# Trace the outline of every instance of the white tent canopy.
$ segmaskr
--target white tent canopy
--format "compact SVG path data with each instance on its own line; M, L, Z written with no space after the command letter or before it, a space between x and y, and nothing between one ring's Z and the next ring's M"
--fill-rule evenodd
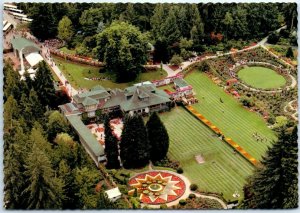
M105 191L105 192L110 200L114 202L115 201L121 197L121 193L118 187L112 189Z
M43 61L43 59L41 55L39 53L35 52L33 53L28 54L26 57L25 57L28 62L30 65L32 67L36 65L41 61Z

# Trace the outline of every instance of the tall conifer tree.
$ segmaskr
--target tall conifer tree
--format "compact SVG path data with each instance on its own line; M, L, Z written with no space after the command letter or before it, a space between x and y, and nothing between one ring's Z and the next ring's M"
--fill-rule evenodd
M148 137L150 144L151 149L150 150L150 157L152 161L156 161L161 160L166 157L168 151L169 145L169 137L166 129L164 125L161 121L157 114L158 113L152 113L146 126L147 128Z
M266 155L262 161L262 167L256 170L253 176L248 181L244 188L244 199L241 204L241 208L270 209L298 208L298 173L297 166L298 168L297 154L298 150L297 145L297 128L295 128L292 134L288 133L282 129L279 135L279 138L277 142L273 144L273 147L269 148Z
M106 153L107 162L106 167L109 169L116 169L120 168L120 163L118 158L119 154L118 147L118 141L116 137L112 134L112 132L109 121L109 117L107 116L106 115L104 124L105 130L105 155Z
M142 167L148 164L150 155L149 154L149 144L146 129L142 117L138 115L132 116L128 115L125 117L124 128L122 133L122 137L120 145L120 154L123 165L126 168L137 168Z

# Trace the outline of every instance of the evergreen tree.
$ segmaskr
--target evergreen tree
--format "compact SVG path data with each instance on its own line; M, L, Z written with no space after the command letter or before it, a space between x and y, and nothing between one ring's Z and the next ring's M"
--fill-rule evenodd
M176 14L176 7L171 7L168 14L167 19L166 17L165 21L162 26L163 30L162 31L163 38L167 41L168 45L172 45L174 42L178 42L180 38L181 34L178 27L177 23Z
M286 57L290 58L294 58L294 54L292 48L293 47L289 47L286 53Z
M120 163L118 158L119 154L118 147L118 141L116 137L112 134L112 132L109 121L109 117L107 116L106 116L104 124L105 132L105 152L107 160L106 168L111 169L116 169L120 168Z
M22 206L23 200L21 195L20 192L24 187L24 177L22 173L23 169L22 167L23 163L20 160L21 149L20 148L18 144L11 144L8 150L7 148L4 155L4 198L5 208L8 209L19 209L24 207Z
M56 103L55 89L54 88L53 77L49 68L45 61L43 61L38 64L38 68L36 74L34 84L33 83L35 92L36 91L42 105L44 106L55 107Z
M30 23L29 27L32 33L38 38L44 40L46 39L55 37L57 33L57 22L55 14L55 9L53 9L53 4L45 3L40 3L38 4L33 4L33 6L30 12L31 14L31 18L34 20Z
M49 116L47 125L47 129L48 139L51 143L58 133L67 133L69 130L69 126L63 115L58 111L53 111Z
M128 115L125 117L124 128L122 134L120 146L120 155L124 168L139 168L144 166L149 163L149 153L150 149L146 129L142 118L140 115L136 115L132 116Z
M62 159L59 164L58 173L58 177L63 180L65 184L63 188L63 189L65 193L65 199L63 200L62 207L64 209L75 209L76 207L74 204L75 192L76 194L74 183L74 176L72 173L72 171L67 162L63 159Z
M97 202L98 200L97 205L97 209L112 209L116 208L116 205L111 201L110 200L107 196L105 192L102 189L101 191L97 193L97 198L98 196Z
M153 36L155 39L156 40L161 40L163 36L162 25L167 15L166 9L164 4L156 4L153 15L150 20L152 31L151 31Z
M4 116L3 114L4 120L4 131L10 131L8 130L12 129L13 124L13 120L18 118L20 110L19 110L17 102L14 98L13 96L9 96L7 100L4 104Z
M279 137L277 142L273 144L273 147L269 148L265 158L264 156L262 162L262 167L256 170L253 176L251 176L244 188L244 199L241 205L241 208L268 209L273 209L298 208L298 158L297 154L298 150L297 141L297 128L295 128L292 134L286 133L283 128L280 132Z
M150 152L150 157L152 161L157 161L161 160L166 157L168 151L169 145L169 137L166 129L164 125L157 114L158 113L152 113L146 125L151 149Z
M75 181L74 182L76 192L77 200L76 198L76 203L79 208L86 209L94 209L97 207L98 199L97 195L95 193L95 188L100 179L99 171L95 169L90 169L86 167L80 168L77 167L74 172Z
M22 194L26 197L27 209L56 209L61 208L62 201L64 198L63 188L64 184L62 180L54 176L54 171L51 167L51 163L49 159L43 151L35 144L33 144L32 152L28 156L25 167L26 171L24 173L27 179L26 184L29 186L25 189Z

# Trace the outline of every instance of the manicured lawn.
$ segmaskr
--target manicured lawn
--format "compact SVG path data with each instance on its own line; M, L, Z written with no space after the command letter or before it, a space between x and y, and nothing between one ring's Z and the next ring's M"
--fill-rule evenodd
M261 160L262 155L264 155L267 147L271 145L272 140L276 140L276 136L274 135L273 131L268 128L264 120L258 115L243 108L239 102L231 96L225 93L223 89L214 84L206 75L198 71L194 71L184 79L192 85L199 101L199 103L193 105L194 108L222 131L226 137L230 137L257 160ZM268 139L267 142L256 141L253 135L255 132L259 135ZM220 98L222 99L223 103L221 103Z
M63 59L57 57L53 57L55 62L68 80L72 86L76 88L76 89L81 88L85 88L89 89L97 85L101 85L106 88L120 88L122 89L132 85L132 84L145 81L159 79L166 77L167 73L163 71L163 72L158 71L145 73L140 74L140 75L135 81L126 83L116 83L111 80L88 80L84 78L93 78L91 77L100 78L100 77L105 78L114 79L113 76L107 73L99 73L100 68L70 62Z
M200 190L223 193L226 199L233 199L232 195L237 189L241 197L243 196L242 189L246 177L252 174L254 167L246 160L238 154L234 154L233 149L223 142L209 129L196 119L188 112L184 108L176 107L170 112L160 114L160 117L163 121L167 129L170 138L169 157L172 159L180 161L182 167L184 171L183 175L184 175L193 183L198 184ZM204 164L198 164L195 159L195 156L200 154L206 159Z
M285 85L286 81L284 77L278 74L273 70L268 68L260 67L248 67L243 69L238 72L238 76L247 84L253 87L258 88L266 89L277 88Z

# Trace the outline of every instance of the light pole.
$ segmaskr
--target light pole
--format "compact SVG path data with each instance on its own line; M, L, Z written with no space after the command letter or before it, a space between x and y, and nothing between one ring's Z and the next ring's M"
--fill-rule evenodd
M24 67L23 56L22 52L24 48L24 46L19 52L20 61L21 65L21 72L24 72L25 71Z

